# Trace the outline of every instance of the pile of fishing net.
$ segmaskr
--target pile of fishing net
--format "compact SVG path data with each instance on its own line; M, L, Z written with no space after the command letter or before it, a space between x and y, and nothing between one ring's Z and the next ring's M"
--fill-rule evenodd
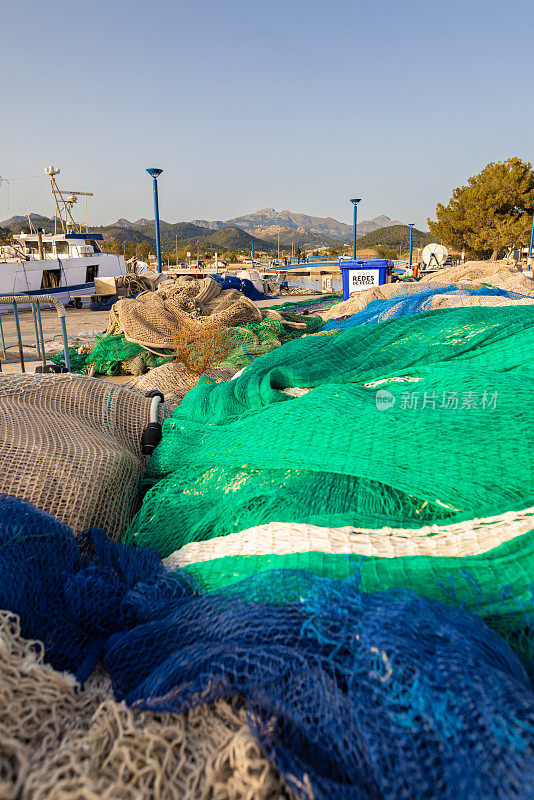
M240 793L212 785L212 795L202 794L208 770L201 762L209 751L208 767L214 763L210 741L201 744L198 729L191 735L191 709L222 699L244 698L249 728L296 797L312 799L412 800L416 798L483 800L524 800L534 792L534 696L524 665L506 642L477 616L464 609L420 598L412 590L361 592L357 577L346 581L326 580L308 572L287 570L259 574L223 590L202 594L182 572L166 571L153 551L113 544L99 531L88 532L77 544L67 527L12 498L0 497L0 606L19 615L21 636L43 641L46 660L57 670L69 670L82 682L92 673L99 659L109 675L116 701L125 700L133 712L109 702L87 722L91 696L53 689L46 696L26 677L27 692L40 698L28 719L36 721L23 736L32 768L26 772L29 790L40 782L33 769L49 780L59 765L74 772L75 788L85 779L99 781L115 798L133 773L140 796L285 797L287 792L264 770L271 793ZM4 775L20 771L20 726L16 670L32 672L32 657L15 628L7 647L0 649L0 664L7 664L9 699L0 731L9 741ZM59 705L71 725L53 756L48 758L34 727L49 725L48 747L55 748L61 716ZM532 639L531 616L522 614L524 636ZM230 787L236 773L231 760L225 759ZM254 774L261 770L262 753L254 751ZM147 711L159 715L190 713L185 718L149 717ZM173 733L184 758L178 759L173 747ZM191 794L179 794L185 783Z
M0 796L6 800L93 800L98 797L108 800L171 800L183 798L243 800L248 797L263 800L283 800L290 796L250 731L243 705L222 699L194 708L182 715L156 714L132 709L114 700L109 679L97 673L82 690L69 673L57 671L43 662L43 645L20 636L20 625L16 615L0 611L0 682L2 694L0 709Z
M157 292L146 292L135 300L121 300L113 308L107 333L96 338L94 346L78 345L68 348L73 372L112 376L121 375L139 376L163 366L155 377L148 379L150 387L171 392L174 385L178 392L174 399L180 399L185 391L197 383L201 373L188 373L180 363L172 364L178 339L186 337L193 343L201 338L208 328L216 335L220 333L229 344L225 352L210 365L211 369L234 372L256 358L292 339L317 332L324 326L320 315L298 315L289 310L280 312L274 309L260 310L237 290L222 290L218 283L208 278L202 281L186 278L163 283ZM137 323L123 331L116 321L128 319L145 319L146 325L145 335ZM56 363L65 367L64 353L60 352L51 359ZM251 322L238 322L240 317L256 320ZM175 313L178 305L182 309L180 318ZM158 386L158 378L163 379L164 385ZM212 297L211 301L203 301L202 297ZM234 302L236 294L242 301ZM219 310L215 309L214 303L219 303ZM210 377L210 369L203 374Z
M434 291L445 295L448 290L454 294L462 293L476 297L479 291L484 285L510 293L515 293L515 300L519 297L534 297L534 285L531 279L523 274L520 267L503 262L468 262L463 265L429 274L417 282L407 282L403 281L373 287L354 293L348 300L334 305L322 315L325 321L350 317L359 313L374 301L384 301L383 310L392 309L385 301L392 301L396 298L406 300L411 294L418 295L425 291L422 300L427 301ZM416 308L417 312L432 307L429 302L424 308ZM491 296L487 293L480 292L480 296ZM514 299L514 295L500 294ZM444 300L436 307L444 307ZM375 311L381 306L376 302Z
M262 318L260 309L249 299L235 289L223 290L217 282L209 278L199 280L188 276L171 281L163 281L155 292L143 292L134 299L127 298L119 300L112 308L106 333L110 335L122 334L127 341L135 343L149 350L173 349L175 341L176 327L187 328L193 335L208 319L210 325L225 328L254 321L259 322Z
M441 285L434 283L418 283L414 284L393 284L407 288L406 293L400 293L390 299L373 299L358 312L347 318L339 319L331 319L324 325L324 330L344 330L355 325L374 324L396 317L404 316L434 309L476 306L505 306L534 305L534 298L496 287L477 286L474 288L472 283L465 283ZM534 292L534 285L530 289Z
M66 522L77 532L94 525L104 526L111 536L120 537L131 520L138 505L140 481L147 461L141 454L141 435L150 420L151 400L119 386L88 377L65 375L0 375L0 491L24 498ZM161 405L158 413L160 421L171 410Z
M85 345L69 347L70 366L72 372L83 374L115 376L123 374L137 376L142 375L146 372L172 360L173 356L172 351L163 349L160 356L137 344L130 342L122 335L112 335L104 334L96 337L93 347ZM61 366L65 366L65 360L63 350L55 355L51 356L51 360Z
M215 367L209 368L200 376L187 371L181 362L172 360L129 382L128 387L144 394L154 390L163 393L165 400L171 407L179 404L190 389L197 385L201 378L212 380L218 383L229 380L237 373L237 369L230 367Z
M458 308L397 318L372 326L357 326L337 335L300 338L254 361L230 382L216 385L201 381L163 424L163 437L151 460L143 483L148 490L141 508L126 534L125 542L154 547L165 558L187 546L221 538L218 555L186 566L205 586L219 585L273 563L310 566L309 548L304 545L291 553L237 551L229 538L228 553L223 553L225 537L272 523L313 525L326 528L409 529L443 526L534 506L530 475L534 469L533 380L534 307ZM488 582L509 563L526 565L506 573L506 581L528 600L524 582L532 561L532 536L524 535L511 542L494 540L486 548L488 556L481 559L479 549L465 545L465 554L488 565ZM373 591L386 584L397 560L400 585L421 586L441 567L433 554L414 549L414 564L421 573L418 580L396 559L379 559L371 569L376 576ZM318 546L314 557L322 574L338 577L340 560ZM347 553L358 555L362 539L357 535Z

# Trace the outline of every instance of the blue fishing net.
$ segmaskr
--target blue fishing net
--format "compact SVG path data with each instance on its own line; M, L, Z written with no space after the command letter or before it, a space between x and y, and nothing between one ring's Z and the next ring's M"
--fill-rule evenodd
M288 570L258 574L229 588L203 596L178 573L166 572L154 552L111 543L99 530L86 533L77 544L68 528L22 501L0 495L0 605L21 615L23 635L44 639L47 659L56 667L69 669L84 677L100 657L111 675L116 696L139 708L160 711L180 712L218 697L241 695L246 699L250 727L299 798L379 800L521 800L534 797L534 696L522 663L503 640L472 613L420 598L407 589L363 594L356 581L323 580L309 573Z
M420 292L399 295L390 299L379 299L372 301L359 312L345 319L331 320L325 324L323 330L345 330L356 325L369 324L376 324L392 318L416 314L430 309L433 297L438 295L479 296L491 296L515 299L525 299L525 295L493 287L478 286L474 288L464 288L454 284L443 287L428 288L423 284Z
M249 279L241 279L236 276L231 276L231 275L223 277L219 275L212 275L211 278L215 281L220 284L223 290L228 289L236 289L241 292L250 299L255 300L260 300L265 299L265 295L257 289Z

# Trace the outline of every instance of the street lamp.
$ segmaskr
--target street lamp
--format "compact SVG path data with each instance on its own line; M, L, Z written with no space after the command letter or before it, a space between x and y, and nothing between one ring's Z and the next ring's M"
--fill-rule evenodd
M361 199L360 197L356 199L351 199L350 202L353 203L354 208L353 227L353 260L356 260L356 247L357 225L357 206Z
M197 260L196 265L198 270L200 268L199 261L199 243L197 240L196 246L197 256Z
M157 272L162 273L161 251L160 238L159 206L158 201L157 177L162 173L162 169L154 168L148 168L146 171L150 174L153 179L154 208L155 218L156 251L157 261Z
M413 231L414 223L410 223L409 226L410 230L409 249L409 256L408 269L411 269L412 264L413 244Z
M534 201L533 204L533 216L531 232L529 248L528 261L527 268L529 272L531 269L532 258L532 254L534 235Z

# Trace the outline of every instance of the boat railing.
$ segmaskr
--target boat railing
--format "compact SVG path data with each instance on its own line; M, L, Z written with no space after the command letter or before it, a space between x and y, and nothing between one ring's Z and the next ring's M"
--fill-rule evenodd
M43 332L40 304L52 305L55 309L61 326L61 333L63 341L65 365L69 373L71 369L68 348L68 340L66 324L66 310L63 304L51 295L32 296L28 295L0 295L0 305L12 305L16 329L19 354L19 359L7 359L5 339L2 323L0 315L0 339L2 351L2 356L0 360L0 373L2 369L1 363L15 363L20 360L21 372L26 372L18 305L30 305L33 317L37 357L42 363L42 372L48 371L46 356L46 350Z

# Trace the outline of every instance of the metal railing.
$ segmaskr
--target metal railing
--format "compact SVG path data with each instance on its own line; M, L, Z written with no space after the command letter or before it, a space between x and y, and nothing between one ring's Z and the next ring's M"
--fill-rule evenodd
M20 360L21 372L25 373L25 364L19 314L18 304L30 305L33 317L37 356L42 362L43 372L47 370L46 355L46 350L43 331L40 304L53 305L60 321L64 350L65 367L69 373L71 369L68 348L68 339L66 325L66 311L64 305L55 298L49 295L32 296L26 295L0 295L0 305L12 305L17 335L17 340L19 352L19 359L7 359L5 339L1 316L0 317L0 338L2 350L2 357L0 361L0 373L2 369L1 362L8 363L15 363Z

